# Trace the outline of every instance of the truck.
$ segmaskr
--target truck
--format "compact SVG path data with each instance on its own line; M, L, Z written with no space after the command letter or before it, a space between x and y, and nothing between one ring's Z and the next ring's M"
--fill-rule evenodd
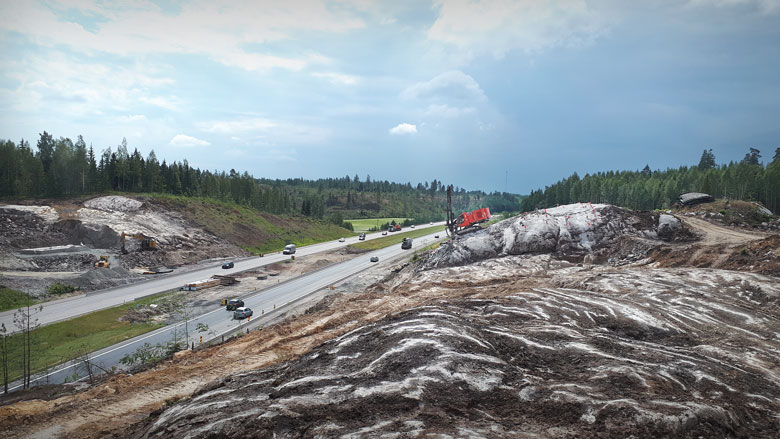
M296 250L296 245L294 244L289 244L284 247L283 254L288 255L295 254Z
M393 231L401 231L402 229L400 224L395 224L393 227Z
M403 240L401 244L401 248L404 249L411 249L412 245L412 239L407 237L406 236Z

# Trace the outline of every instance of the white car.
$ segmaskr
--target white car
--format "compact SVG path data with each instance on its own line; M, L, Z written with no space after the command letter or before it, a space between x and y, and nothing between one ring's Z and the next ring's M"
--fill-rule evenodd
M341 238L337 241L340 242L345 242L345 238Z
M387 231L384 231L380 234L383 235L387 235Z
M415 228L415 224L414 226L413 224L409 227L414 228Z

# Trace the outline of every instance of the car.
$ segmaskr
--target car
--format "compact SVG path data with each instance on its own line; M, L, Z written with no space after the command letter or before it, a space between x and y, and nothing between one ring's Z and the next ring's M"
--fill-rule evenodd
M365 240L366 236L366 233L362 232L364 233L360 233L359 238L359 240Z
M409 227L414 228L415 228L415 225L413 224Z
M234 264L231 260L230 262L226 262L222 264L222 269L229 269L234 268Z
M412 239L410 238L403 238L403 240L401 244L401 248L404 249L411 249L412 245Z
M250 308L246 307L240 307L236 309L235 309L234 313L233 318L238 320L250 317L253 315L253 311Z
M337 241L340 242L345 242L345 238L341 238Z
M430 222L429 225L433 225L433 222Z
M387 231L382 231L382 233L380 234L384 235L382 236L387 235Z
M241 307L244 307L244 302L240 299L235 299L235 298L229 300L226 306L226 310L229 311L233 311Z
M439 237L438 233L437 235L436 233L435 238L438 239Z
M378 262L379 260L378 256L374 256L370 258L370 261L373 262Z

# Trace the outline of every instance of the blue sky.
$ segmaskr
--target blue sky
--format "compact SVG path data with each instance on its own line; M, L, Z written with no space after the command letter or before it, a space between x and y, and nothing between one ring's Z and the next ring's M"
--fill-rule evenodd
M80 134L99 151L127 139L129 147L172 161L187 158L192 165L207 169L248 171L257 177L338 177L346 175L415 183L436 179L467 188L525 193L572 174L614 169L664 168L697 163L703 149L712 148L719 163L743 158L749 147L757 147L767 161L780 145L780 0L657 0L391 1L349 0L323 1L16 1L0 1L0 138L36 140L42 131L73 139Z

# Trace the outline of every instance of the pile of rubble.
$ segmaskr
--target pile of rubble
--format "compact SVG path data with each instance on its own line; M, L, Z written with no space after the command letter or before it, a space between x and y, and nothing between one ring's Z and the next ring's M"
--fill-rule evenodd
M635 212L610 205L579 203L529 213L505 220L477 232L458 237L456 242L447 243L425 260L423 269L462 265L500 256L533 253L551 253L565 259L582 260L585 256L594 254L620 240L631 238L644 241L645 253L652 243L696 239L675 216L656 212Z

